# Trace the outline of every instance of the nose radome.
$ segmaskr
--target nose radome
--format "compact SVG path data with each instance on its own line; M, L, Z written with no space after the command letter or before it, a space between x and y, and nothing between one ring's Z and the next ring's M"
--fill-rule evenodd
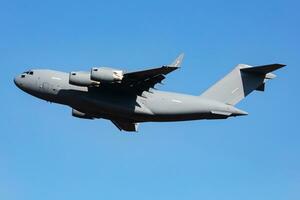
M16 86L17 84L17 77L14 77L14 82Z
M14 82L16 86L20 88L21 84L20 82L20 78L21 77L17 76L14 78Z

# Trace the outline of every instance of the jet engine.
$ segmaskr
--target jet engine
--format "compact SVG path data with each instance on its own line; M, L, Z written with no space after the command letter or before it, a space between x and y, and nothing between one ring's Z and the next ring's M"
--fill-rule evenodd
M95 85L98 83L90 79L90 74L89 72L85 72L79 71L81 72L70 72L69 75L69 83L73 85L80 86L86 86L84 87L88 86Z
M91 79L95 81L103 82L108 83L120 82L123 78L123 71L111 68L105 67L101 67L97 68L95 67L91 69Z
M85 113L79 111L75 109L72 109L72 116L74 117L86 119L93 119L95 118Z

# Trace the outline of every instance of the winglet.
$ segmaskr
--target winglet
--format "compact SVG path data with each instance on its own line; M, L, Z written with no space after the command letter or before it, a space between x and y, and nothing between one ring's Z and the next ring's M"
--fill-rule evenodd
M182 63L184 57L184 53L181 54L172 62L173 63L168 66L173 67L179 68Z

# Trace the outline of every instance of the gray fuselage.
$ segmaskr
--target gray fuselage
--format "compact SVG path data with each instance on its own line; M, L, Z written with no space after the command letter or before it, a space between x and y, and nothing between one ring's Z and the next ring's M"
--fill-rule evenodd
M29 74L28 72L15 77L14 81L17 86L24 91L36 97L52 102L67 105L94 118L117 119L128 119L136 122L155 121L178 121L204 119L223 119L232 116L245 115L246 113L230 105L213 100L190 95L168 92L159 91L155 89L151 89L138 95L129 91L120 89L106 85L94 87L80 87L69 84L69 73L50 70L31 70Z

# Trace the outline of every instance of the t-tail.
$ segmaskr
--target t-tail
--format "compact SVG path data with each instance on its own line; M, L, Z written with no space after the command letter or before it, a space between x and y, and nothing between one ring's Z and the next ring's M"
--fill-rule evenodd
M259 66L251 66L243 64L239 64L227 75L203 93L200 97L211 99L231 105L235 105L243 99L254 90L264 91L265 87L265 83L270 79L277 77L271 72L276 70L285 66L286 65L280 64L274 64Z

